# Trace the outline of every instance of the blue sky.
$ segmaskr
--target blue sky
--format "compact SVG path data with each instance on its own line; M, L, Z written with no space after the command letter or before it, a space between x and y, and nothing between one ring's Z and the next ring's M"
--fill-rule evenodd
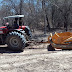
M2 0L0 0L1 3Z
M0 0L0 7L2 5L1 2L3 0Z

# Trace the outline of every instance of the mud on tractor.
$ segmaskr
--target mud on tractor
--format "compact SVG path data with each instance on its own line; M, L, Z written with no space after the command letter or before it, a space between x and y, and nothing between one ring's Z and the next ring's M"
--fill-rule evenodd
M3 24L4 26L0 27L0 44L7 44L9 49L10 48L11 50L16 50L17 52L19 50L23 51L23 49L25 48L25 45L27 40L31 40L32 37L31 31L30 31L30 28L27 26L22 25L22 18L24 17L24 15L14 15L14 16L8 16L8 17L5 17L3 18ZM9 23L11 20L12 19L12 22L11 23ZM10 19L10 20L9 20ZM14 22L13 22L14 21ZM7 22L7 23L6 22ZM5 23L6 23L6 24ZM21 24L20 24L21 23Z

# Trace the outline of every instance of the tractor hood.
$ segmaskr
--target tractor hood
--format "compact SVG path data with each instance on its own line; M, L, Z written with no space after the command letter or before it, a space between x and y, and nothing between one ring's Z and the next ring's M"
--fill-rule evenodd
M0 30L3 30L1 29L6 28L6 26L2 26L1 28L0 26Z

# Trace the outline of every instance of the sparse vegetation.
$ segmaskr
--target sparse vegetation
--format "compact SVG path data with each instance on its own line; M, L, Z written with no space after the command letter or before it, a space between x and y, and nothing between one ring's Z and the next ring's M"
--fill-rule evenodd
M19 14L23 14L25 15L24 20L23 19L25 25L28 25L31 29L35 30L33 29L36 29L45 30L43 31L48 30L49 32L50 28L60 28L62 28L60 27L65 28L69 27L68 28L72 26L72 19L71 21L72 17L72 0L3 0L1 1L0 10L0 18L11 15Z

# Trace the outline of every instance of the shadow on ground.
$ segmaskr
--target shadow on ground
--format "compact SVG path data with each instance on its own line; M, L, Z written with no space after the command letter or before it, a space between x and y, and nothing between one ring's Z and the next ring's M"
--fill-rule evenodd
M72 49L57 49L53 50L51 49L49 50L47 46L47 51L72 51Z
M21 51L13 51L11 50L7 47L0 47L0 53L21 53Z
M29 47L29 48L26 49L46 49L44 48L34 48Z

